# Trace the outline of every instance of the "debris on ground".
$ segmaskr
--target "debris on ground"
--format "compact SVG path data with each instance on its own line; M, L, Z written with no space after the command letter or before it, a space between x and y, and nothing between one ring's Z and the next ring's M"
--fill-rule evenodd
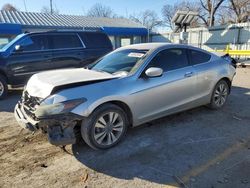
M80 178L81 182L86 183L86 182L88 179L88 173L86 169L84 173Z

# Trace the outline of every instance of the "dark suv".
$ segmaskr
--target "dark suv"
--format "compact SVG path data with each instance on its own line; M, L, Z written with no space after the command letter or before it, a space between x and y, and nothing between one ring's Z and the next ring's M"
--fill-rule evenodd
M17 87L24 86L28 79L34 74L38 72L54 69L83 67L93 62L100 57L113 50L112 45L107 35L101 32L71 31L51 31L49 32L31 33L21 34L9 43L0 48L0 99L7 95L8 87L6 86Z

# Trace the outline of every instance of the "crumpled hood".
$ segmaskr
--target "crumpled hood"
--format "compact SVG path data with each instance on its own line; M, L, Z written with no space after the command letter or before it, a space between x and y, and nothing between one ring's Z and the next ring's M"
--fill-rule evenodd
M83 68L80 68L76 69L64 69L44 72L33 75L29 80L26 87L26 91L32 96L42 98L49 96L54 88L59 86L72 84L75 83L80 83L84 84L84 82L93 81L103 80L115 78L118 77L111 74L103 72L100 72L89 70Z

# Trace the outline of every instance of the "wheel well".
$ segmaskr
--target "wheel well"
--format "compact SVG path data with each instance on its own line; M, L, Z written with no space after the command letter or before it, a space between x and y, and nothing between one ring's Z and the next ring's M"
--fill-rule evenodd
M226 81L229 87L229 92L231 92L231 87L232 83L229 78L225 77L220 80L222 80Z
M1 70L0 71L0 75L2 75L6 80L8 83L8 78L6 74Z
M131 110L127 104L121 101L109 101L107 102L106 102L102 104L97 107L95 108L97 108L105 104L113 104L118 106L123 109L128 116L128 118L130 126L132 126L133 120L133 116Z

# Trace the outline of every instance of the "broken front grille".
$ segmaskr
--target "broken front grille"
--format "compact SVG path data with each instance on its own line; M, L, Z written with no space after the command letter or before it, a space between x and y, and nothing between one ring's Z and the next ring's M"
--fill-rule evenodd
M23 94L22 98L23 108L27 115L34 119L36 119L35 114L34 116L35 106L40 104L41 100L41 98L30 96L27 91L24 91Z

